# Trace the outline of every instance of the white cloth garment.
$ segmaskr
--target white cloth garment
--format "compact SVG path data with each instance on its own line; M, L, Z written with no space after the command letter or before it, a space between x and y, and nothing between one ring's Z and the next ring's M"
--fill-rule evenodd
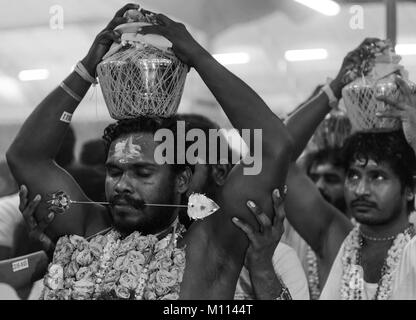
M15 245L15 233L19 224L23 222L23 217L19 209L19 196L17 193L12 195L0 198L0 246L9 247L14 249Z
M0 283L0 300L21 300L17 294L14 288L9 285L5 283Z
M284 221L284 234L283 234L280 242L286 244L290 247L296 252L299 259L306 275L308 271L308 264L307 257L308 245L305 240L301 237L289 222L286 218Z
M343 268L342 267L342 258L344 247L345 240L342 244L334 261L329 274L327 280L323 289L321 292L320 300L340 300L341 298L340 292Z
M405 247L395 275L391 300L416 300L416 237L414 237Z
M293 300L309 300L309 292L306 277L300 262L295 251L292 248L285 244L280 242L276 248L272 259L275 272L282 280L289 290ZM254 295L248 270L244 267L243 267L238 280L234 299L239 300L247 300L254 299Z
M333 263L332 267L325 285L321 293L320 300L341 300L341 290L343 269L342 262L342 258L345 244L345 240L344 240ZM369 300L373 299L377 291L378 283L370 283L364 282L364 300ZM393 286L394 284L394 276L398 269L392 272L393 276Z

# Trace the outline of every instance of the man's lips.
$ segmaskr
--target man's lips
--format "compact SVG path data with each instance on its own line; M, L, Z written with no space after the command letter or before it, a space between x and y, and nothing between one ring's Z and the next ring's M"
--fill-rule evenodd
M112 210L113 209L115 213L120 214L131 214L136 215L141 213L142 212L142 208L138 208L130 204L126 203L127 204L116 204L112 206Z
M130 196L127 196L117 195L109 199L110 205L111 206L130 206L139 209L143 209L145 206L145 202L141 199L136 199Z
M376 204L372 203L373 202L361 201L353 201L351 204L352 207L355 208L366 208L364 209L372 208L376 208Z

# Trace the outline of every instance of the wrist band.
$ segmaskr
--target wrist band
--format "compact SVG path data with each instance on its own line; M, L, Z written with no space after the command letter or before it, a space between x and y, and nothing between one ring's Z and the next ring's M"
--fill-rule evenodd
M321 92L324 92L327 96L329 101L329 105L332 109L337 107L338 103L338 100L332 90L329 84L325 84L321 89Z
M63 82L61 82L60 87L70 96L75 100L79 102L83 99L82 98L72 90Z
M289 291L287 287L283 286L285 287L282 287L282 289L281 294L274 300L292 300L292 298Z
M280 294L275 300L292 300L291 294L290 293L288 289L279 276L278 275L278 279L281 285L282 290Z
M70 123L72 118L72 114L68 112L64 111L61 116L60 119L60 121L64 122L69 124Z
M82 78L86 81L94 85L95 85L98 83L97 79L89 74L89 73L84 66L80 60L76 65L74 71Z

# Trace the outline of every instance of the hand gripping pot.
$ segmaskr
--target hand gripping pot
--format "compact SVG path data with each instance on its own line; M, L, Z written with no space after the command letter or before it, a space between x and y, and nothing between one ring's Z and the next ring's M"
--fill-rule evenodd
M401 58L390 50L375 58L375 63L373 69L365 76L360 77L344 87L342 94L347 114L351 122L353 131L392 131L400 129L402 125L400 119L388 118L381 118L376 116L377 113L382 113L391 109L390 105L376 99L379 95L384 95L394 99L398 99L401 93L395 81L396 74L402 76L410 87L412 92L416 93L416 85L408 80L407 73L402 66L398 64Z
M150 23L142 22L133 22L118 26L115 30L122 32L121 44L114 44L98 66L97 73L105 101L111 117L117 120L133 118L140 116L148 116L169 117L176 113L181 99L188 70L188 66L183 63L176 57L171 49L171 43L163 37L156 35L142 35L137 33L137 29Z

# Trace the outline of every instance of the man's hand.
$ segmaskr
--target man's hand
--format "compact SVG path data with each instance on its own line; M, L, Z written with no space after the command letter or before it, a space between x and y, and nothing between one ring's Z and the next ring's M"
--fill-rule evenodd
M55 245L52 241L44 232L47 226L51 223L55 215L53 211L49 213L45 220L39 222L39 223L35 220L34 213L41 200L41 196L39 194L35 196L33 200L29 202L28 199L28 191L25 185L22 185L19 191L19 196L20 200L19 209L23 215L26 225L29 231L29 238L34 241L40 242L44 251L51 257L54 251Z
M284 232L283 222L285 217L285 214L283 202L284 198L280 196L280 190L274 190L272 195L274 212L273 221L271 221L261 208L251 201L248 201L247 205L259 223L259 231L255 231L249 224L235 217L232 220L239 228L245 232L250 242L246 254L246 267L251 271L254 269L272 267L272 258L276 248Z
M331 82L330 86L337 98L341 98L342 92L342 88L351 81L348 79L348 74L352 69L355 66L361 63L360 53L364 48L369 47L381 41L380 39L376 38L366 38L358 47L348 53L345 57L342 64L340 69L335 79Z
M177 57L184 63L193 68L196 60L203 53L207 51L194 39L183 24L174 21L162 14L156 14L142 9L142 12L146 14L154 14L154 18L157 23L156 25L142 27L137 31L142 34L155 34L163 36L172 43L172 49Z
M127 22L127 18L123 17L126 12L131 9L139 9L139 5L131 3L129 3L116 12L115 16L108 24L96 37L86 57L81 61L90 74L93 76L96 74L96 67L101 61L103 57L109 50L113 42L120 42L121 34L113 29L119 25Z
M381 113L377 113L376 116L382 118L393 118L400 119L402 123L404 133L406 138L408 142L416 152L416 95L412 93L411 89L406 81L399 76L396 76L395 80L398 87L400 91L400 95L397 99L393 99L390 97L384 96L380 96L376 98L390 105L393 108Z
M255 231L250 225L234 217L232 220L237 226L245 232L250 242L246 254L245 265L249 272L254 294L257 300L284 299L291 299L290 294L283 282L276 273L272 260L274 253L284 231L283 223L285 216L284 206L283 204L285 198L280 196L280 192L277 188L272 194L274 215L271 222L265 212L253 202L249 200L247 204L250 210L256 218L259 224L259 231ZM283 193L286 195L286 185Z

